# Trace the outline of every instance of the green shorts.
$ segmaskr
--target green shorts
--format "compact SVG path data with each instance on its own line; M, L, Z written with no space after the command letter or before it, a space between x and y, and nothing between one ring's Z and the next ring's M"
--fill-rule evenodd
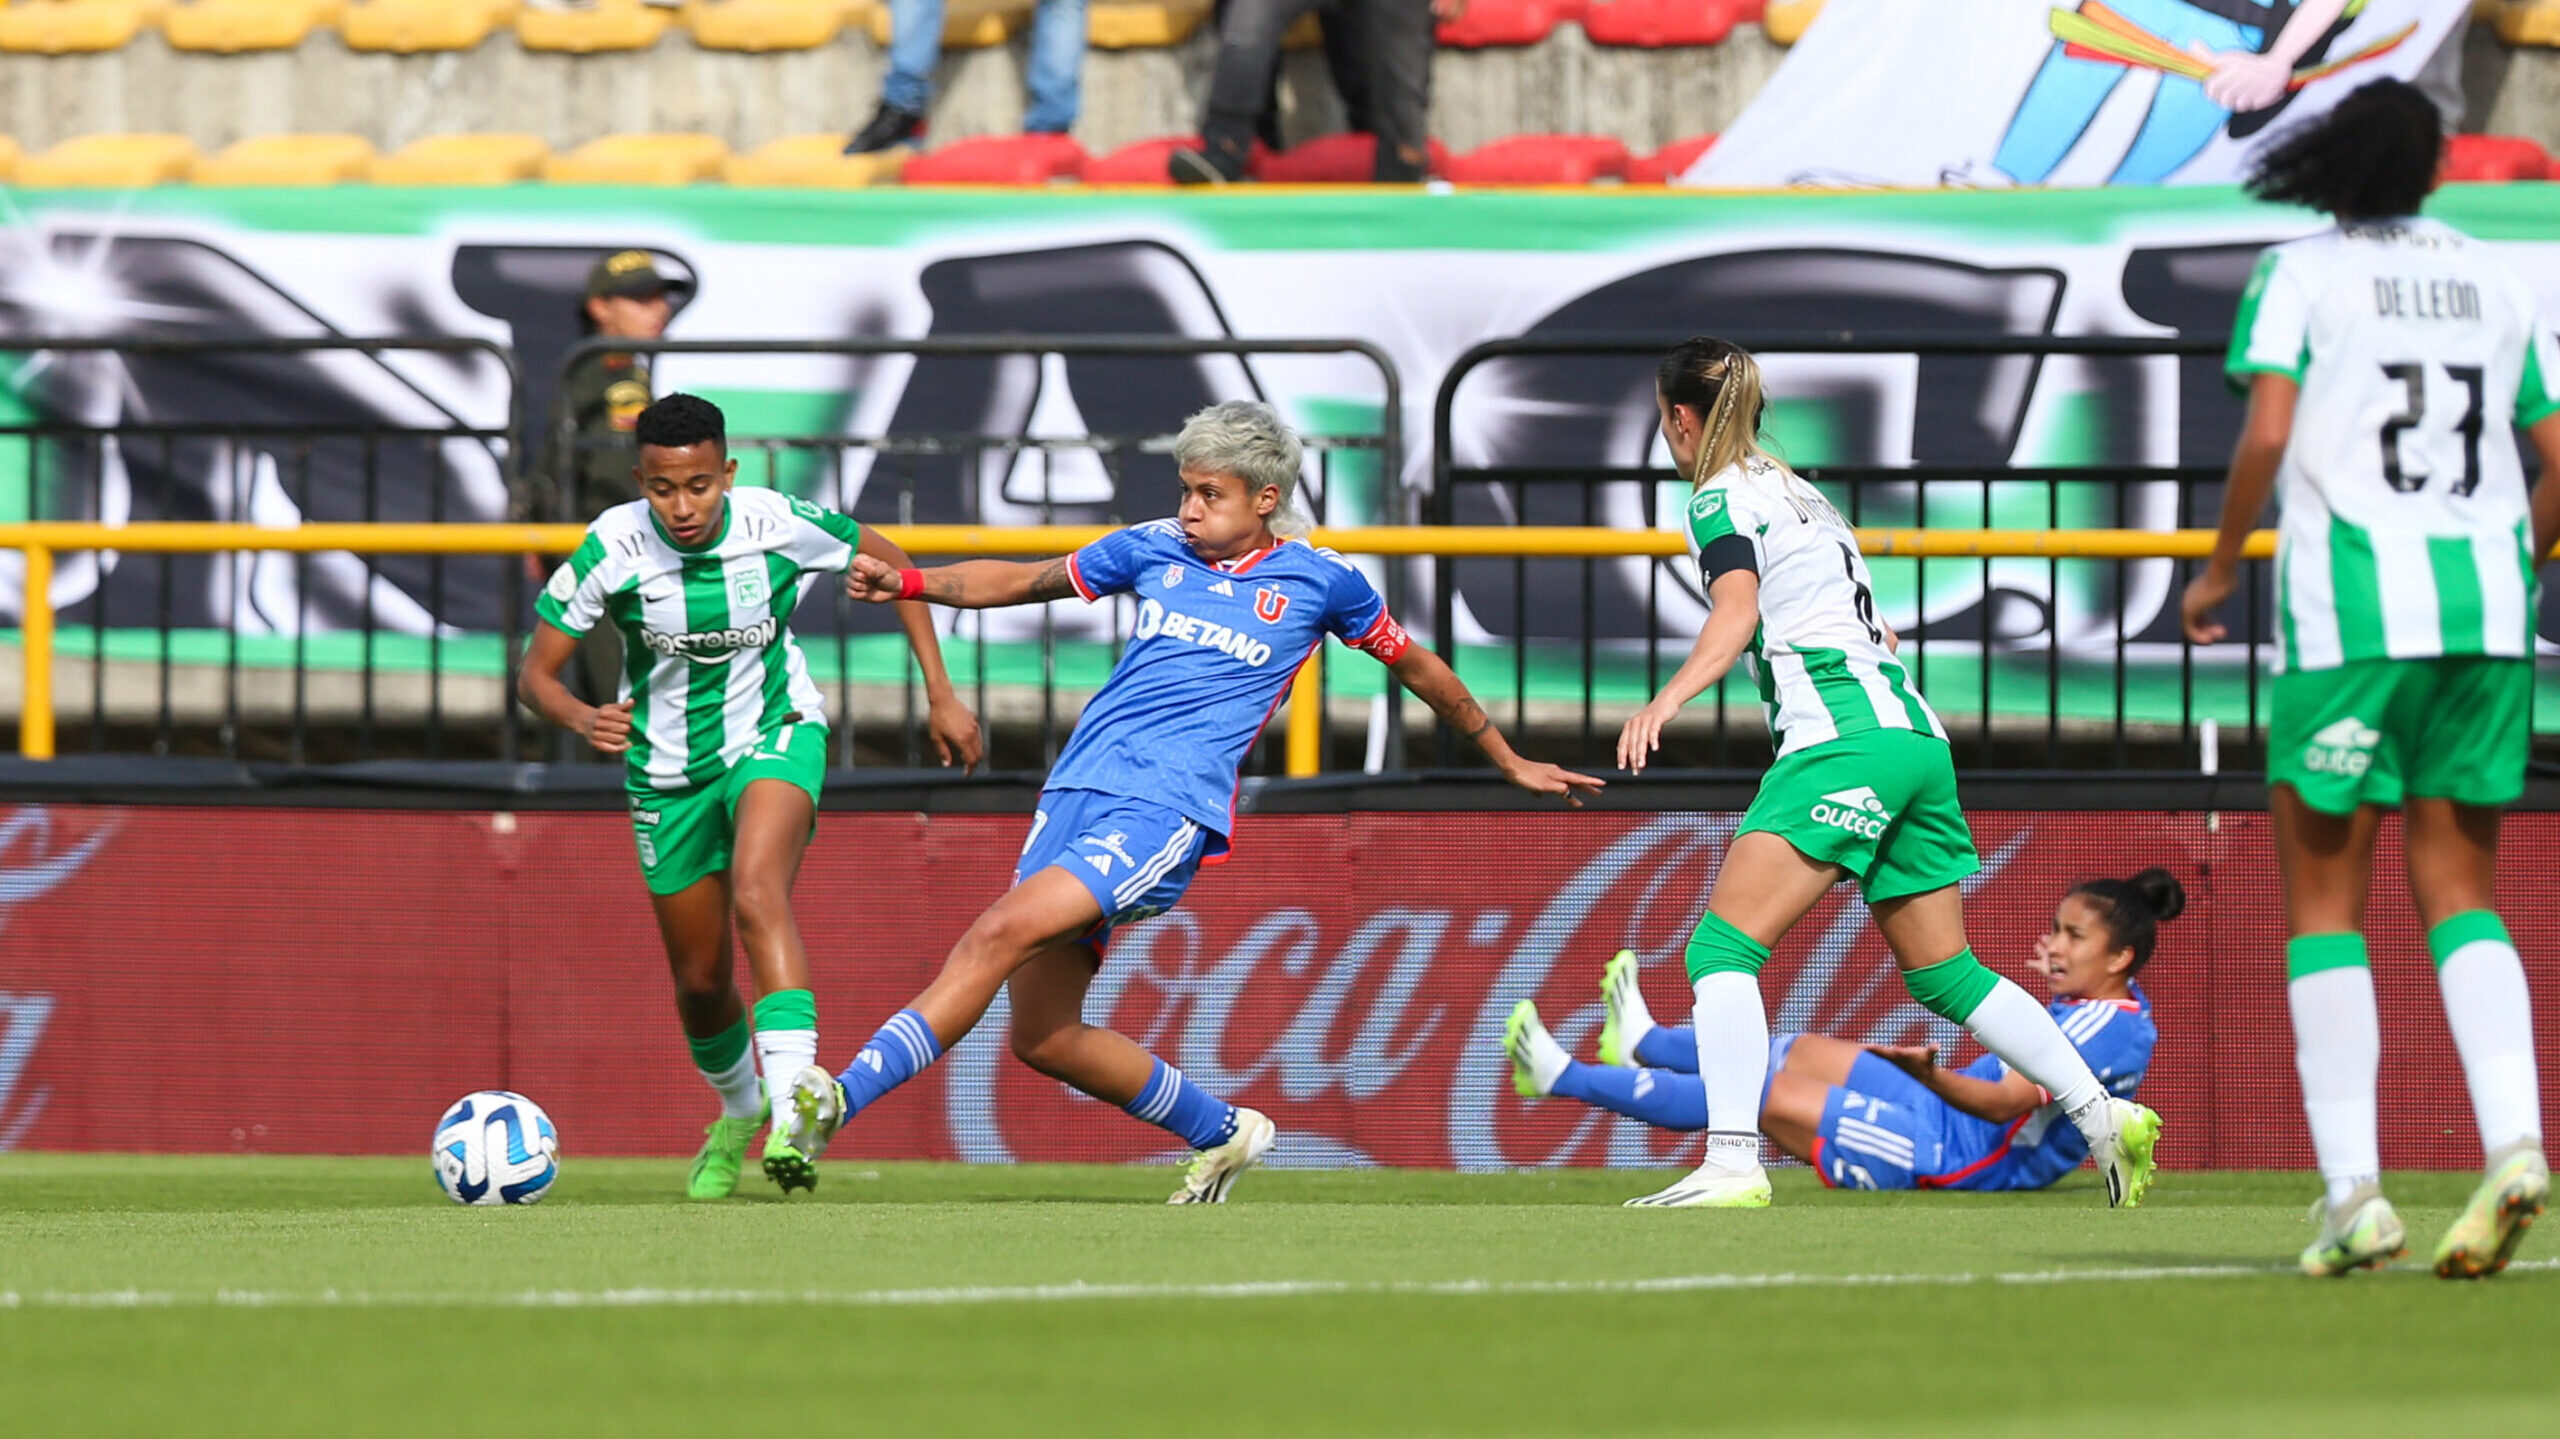
M1768 770L1736 833L1772 832L1813 860L1840 865L1858 879L1863 896L1871 903L1932 891L1975 874L1981 865L1957 795L1950 746L1929 734L1903 730L1858 732L1782 756Z
M2304 804L2325 814L2344 815L2361 805L2396 806L2406 797L2445 799L2471 806L2505 806L2522 797L2529 753L2533 666L2526 658L2452 656L2426 659L2363 661L2320 670L2286 672L2273 677L2269 734L2268 782L2291 785Z
M829 732L820 724L790 723L768 733L720 779L685 791L628 789L629 810L644 879L653 895L674 894L708 875L725 871L731 863L736 807L749 784L760 779L783 779L808 793L814 806L821 795Z

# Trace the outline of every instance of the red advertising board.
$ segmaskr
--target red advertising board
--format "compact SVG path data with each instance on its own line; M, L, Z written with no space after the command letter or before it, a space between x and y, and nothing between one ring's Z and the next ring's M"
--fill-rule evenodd
M0 1149L415 1153L447 1102L473 1088L516 1088L549 1108L573 1154L689 1153L713 1107L682 1046L626 823L618 814L26 806L0 809ZM1695 1142L1561 1102L1515 1099L1498 1045L1503 1017L1519 997L1534 997L1567 1045L1587 1053L1599 1020L1599 967L1619 947L1639 950L1657 1013L1686 1013L1678 955L1734 821L1730 814L1554 812L1275 816L1244 819L1232 862L1205 871L1179 910L1118 937L1088 1015L1138 1038L1210 1089L1273 1114L1288 1162L1456 1167L1676 1163ZM2263 814L1977 813L1985 869L1968 902L1976 950L2012 976L2071 881L2166 864L2192 895L2145 976L2163 1035L2143 1096L2167 1117L2166 1162L2181 1167L2299 1167L2310 1159L2292 1074L2274 863ZM927 980L946 948L1005 883L1028 818L830 812L803 871L797 909L812 952L825 1056L838 1063ZM985 1160L1126 1160L1166 1153L1167 1136L1031 1072L1009 1056L1002 1007L937 1067L863 1116L836 1153ZM2469 1167L2478 1146L2417 923L2391 879L2375 907L2375 969L2383 1005L2385 1161L2397 1167ZM1763 975L1774 1023L1876 1041L1953 1034L1907 1000L1856 901L1843 891L1797 929ZM2546 1113L2560 1095L2560 898L2518 879L2501 894L2536 993ZM2523 815L2508 826L2509 873L2534 876L2560 858L2560 816Z

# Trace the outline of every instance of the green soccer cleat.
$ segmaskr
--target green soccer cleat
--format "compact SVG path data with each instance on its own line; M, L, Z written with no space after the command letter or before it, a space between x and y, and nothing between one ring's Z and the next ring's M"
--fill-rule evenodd
M1251 1108L1237 1107L1234 1133L1222 1144L1196 1153L1186 1169L1184 1184L1166 1202L1171 1205L1224 1203L1237 1177L1258 1163L1276 1140L1276 1127L1267 1116Z
M764 1173L787 1194L796 1189L813 1191L817 1181L816 1162L786 1141L778 1129L768 1132L761 1163Z
M1638 984L1639 961L1634 951L1621 949L1605 966L1601 986L1604 1003L1604 1017L1597 1041L1597 1058L1600 1064L1617 1067L1636 1067L1632 1047L1623 1040L1630 1016L1641 1015L1651 1021Z
M736 1193L749 1141L764 1121L763 1115L739 1118L722 1116L706 1127L706 1141L696 1156L688 1176L687 1198L699 1200L724 1199Z
M2550 1188L2549 1167L2535 1140L2511 1146L2489 1164L2483 1181L2437 1247L2433 1266L2438 1277L2471 1279L2492 1276L2507 1266L2534 1220L2544 1212Z
M2299 1262L2303 1273L2312 1277L2338 1277L2363 1268L2381 1269L2406 1251L2406 1229L2389 1202L2372 1186L2362 1186L2342 1206L2330 1207L2324 1199L2315 1200L2310 1214L2323 1226L2320 1236L2302 1252Z
M1557 1046L1543 1025L1533 1001L1524 999L1517 1002L1504 1023L1503 1049L1510 1062L1515 1090L1522 1098L1542 1098L1550 1094L1550 1086L1540 1081L1535 1057L1541 1050L1556 1051Z
M2106 1099L2113 1122L2113 1129L2103 1142L2092 1144L2092 1157L2104 1180L2110 1208L2136 1208L2156 1178L2156 1147L2162 1123L2157 1112L2126 1099Z

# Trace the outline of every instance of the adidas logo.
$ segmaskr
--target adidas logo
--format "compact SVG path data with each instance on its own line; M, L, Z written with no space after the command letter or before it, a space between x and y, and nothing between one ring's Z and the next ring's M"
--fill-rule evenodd
M1210 586L1210 592L1217 595L1233 597L1235 593L1231 582L1225 579L1219 579Z
M1085 862L1096 869L1098 873L1107 877L1111 871L1111 861L1110 856L1101 854L1083 856Z
M1879 839L1891 816L1871 787L1861 786L1826 795L1810 809L1810 818L1816 823L1844 830L1868 839Z
M2303 751L2303 766L2314 773L2333 774L2350 778L2361 777L2371 768L2372 752L2381 738L2378 731L2351 714L2317 731Z

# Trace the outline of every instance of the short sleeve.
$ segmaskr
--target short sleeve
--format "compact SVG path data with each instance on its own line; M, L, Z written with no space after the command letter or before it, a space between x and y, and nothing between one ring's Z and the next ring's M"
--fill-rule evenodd
M1734 571L1762 572L1759 526L1748 512L1747 491L1718 483L1699 489L1690 500L1687 518L1691 543L1698 557L1701 587L1711 587L1717 578Z
M2281 248L2271 248L2262 255L2241 300L2226 360L2226 376L2235 388L2244 390L2251 374L2279 374L2301 383L2307 370L2311 303L2294 265L2289 265Z
M1328 562L1326 604L1323 619L1325 631L1386 664L1393 665L1411 645L1410 636L1389 612L1384 599L1366 575L1345 558L1332 550L1317 550Z
M839 572L848 568L863 531L858 520L794 496L788 500L788 534L784 548L787 557L805 571Z
M1143 526L1116 530L1068 555L1067 562L1069 576L1079 595L1089 603L1109 594L1124 593L1133 587L1145 564L1145 551L1148 532Z
M535 602L537 618L572 636L584 636L601 619L607 586L604 543L591 529L575 552L554 571Z

